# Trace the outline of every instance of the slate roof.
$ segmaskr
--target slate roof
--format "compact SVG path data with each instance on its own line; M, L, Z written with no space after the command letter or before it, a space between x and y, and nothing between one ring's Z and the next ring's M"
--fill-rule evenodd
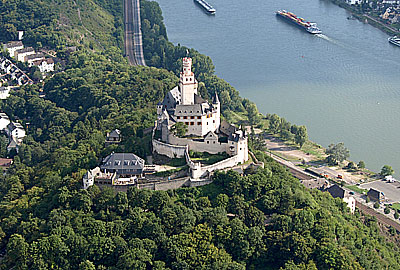
M12 41L8 42L5 46L7 48L13 48L23 46L23 43L20 41Z
M114 129L114 130L110 132L107 136L109 138L120 138L120 134L121 134L120 130L116 129Z
M343 199L345 196L345 190L339 186L337 185L333 185L326 190L331 194L333 198L337 198L338 197Z
M18 54L29 52L31 52L35 50L31 47L27 47L27 48L20 49L16 51Z
M137 170L143 170L144 166L144 160L136 155L132 153L112 153L103 160L103 164L101 165L101 169L104 170Z

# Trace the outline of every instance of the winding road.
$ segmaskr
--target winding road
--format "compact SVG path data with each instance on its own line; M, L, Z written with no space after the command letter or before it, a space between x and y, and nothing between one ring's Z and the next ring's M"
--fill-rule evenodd
M142 43L142 37L140 15L140 5L139 0L124 0L124 13L125 35L125 54L128 58L128 60L130 65L139 65L146 66L144 58Z

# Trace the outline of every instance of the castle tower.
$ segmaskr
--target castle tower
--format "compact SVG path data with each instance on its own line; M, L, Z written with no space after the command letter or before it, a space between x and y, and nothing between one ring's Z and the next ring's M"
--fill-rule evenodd
M188 57L184 57L186 58L183 58L183 68L181 73L180 74L179 88L180 88L182 99L182 104L185 105L189 105L194 104L194 95L197 94L197 89L198 85L193 73L191 69L192 67L192 59Z

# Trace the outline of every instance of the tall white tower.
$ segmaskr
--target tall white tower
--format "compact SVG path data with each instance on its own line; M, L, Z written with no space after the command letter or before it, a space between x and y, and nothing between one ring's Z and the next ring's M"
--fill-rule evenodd
M182 104L185 105L189 105L194 104L194 95L197 94L197 90L198 86L197 82L191 69L192 67L192 59L188 57L184 57L186 58L183 58L183 69L180 75L179 87L181 92L182 98Z

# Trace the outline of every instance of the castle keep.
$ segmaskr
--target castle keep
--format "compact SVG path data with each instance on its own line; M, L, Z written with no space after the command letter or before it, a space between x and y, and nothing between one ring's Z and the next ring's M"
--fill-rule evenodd
M226 152L231 158L221 162L221 166L213 166L212 170L221 169L234 166L240 163L245 163L248 159L248 153L247 136L245 132L230 124L220 119L220 111L221 105L216 92L211 103L201 97L198 93L198 83L192 71L192 59L188 57L183 58L183 66L178 86L169 91L162 102L157 104L157 120L155 128L161 135L159 139L153 138L153 150L159 154L166 155L172 158L185 156L185 148L191 150L198 152L207 152L211 154ZM173 131L173 126L180 122L187 126L187 131L184 137L178 137ZM195 169L199 169L199 164L191 166L193 177ZM197 173L197 176L203 176L205 172ZM208 169L208 173L212 172ZM189 160L191 159L186 155Z

